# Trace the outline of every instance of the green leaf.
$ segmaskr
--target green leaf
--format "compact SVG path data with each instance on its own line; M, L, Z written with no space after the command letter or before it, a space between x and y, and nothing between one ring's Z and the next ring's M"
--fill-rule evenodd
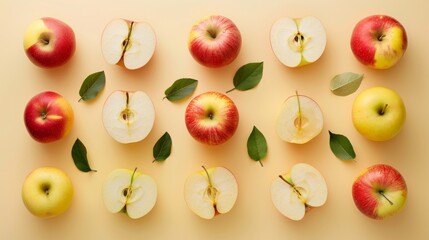
M227 92L227 93L232 91L236 89L241 91L245 91L253 88L257 86L261 80L262 79L263 71L263 62L258 62L260 63L249 63L244 65L238 69L234 76L233 80L234 88L228 91Z
M79 101L82 100L86 101L95 98L104 87L105 85L105 75L104 71L100 71L89 75L83 82L79 91L80 98Z
M266 157L267 153L267 143L265 138L263 134L254 126L252 131L249 137L247 142L247 146L248 154L252 160L259 161L262 167L263 165L261 161L261 160Z
M346 96L355 92L359 87L363 78L363 74L358 74L350 72L346 72L341 74L336 75L333 79L331 79L330 85L330 89L335 95L342 96Z
M177 80L170 86L170 87L165 90L165 97L163 98L167 98L170 101L178 101L192 94L196 87L197 87L198 81L194 79L188 78L182 78Z
M354 151L353 147L348 138L343 135L333 133L329 130L330 140L329 142L331 151L333 152L335 156L341 160L351 160L355 159L356 155Z
M170 156L171 152L172 145L172 141L171 137L168 132L165 132L161 138L156 142L153 148L153 153L154 161L163 161L167 159Z
M87 154L87 150L83 143L77 138L72 148L71 154L75 165L80 171L85 172L89 172L91 171L96 172L96 170L91 169L91 168L88 163Z

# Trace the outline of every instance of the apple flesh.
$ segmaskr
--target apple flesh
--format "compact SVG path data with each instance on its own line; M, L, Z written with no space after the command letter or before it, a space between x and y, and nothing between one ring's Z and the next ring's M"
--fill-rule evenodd
M272 25L270 35L271 46L275 55L281 63L289 67L296 67L306 65L314 62L318 60L324 52L326 45L326 32L320 20L311 16L295 19L284 17L279 19Z
M407 197L407 186L405 181L400 172L391 166L384 164L377 164L367 168L361 173L357 177L352 186L352 194L354 202L359 211L370 218L377 219L384 219L397 213L405 204Z
M220 214L224 214L230 211L235 204L238 193L238 184L233 174L227 169L223 167L215 167L207 168L203 167L203 170L197 172L190 175L185 182L184 191L184 196L188 207L197 215L205 219L211 219Z
M74 115L72 107L66 99L58 93L50 91L46 91L38 94L31 98L27 104L24 111L24 120L26 128L31 137L35 140L42 143L47 143L59 140L66 136L72 128L74 120Z
M116 169L108 175L103 185L103 201L108 211L112 213L125 212L131 219L137 219L143 217L151 211L155 205L157 200L157 185L153 178L136 170L132 171L128 169Z
M198 141L210 145L217 145L227 142L234 134L238 126L239 118L238 109L232 100L224 94L217 92L207 92L199 95L192 99L186 108L185 117L185 123L188 131L193 138Z
M138 142L146 138L152 129L154 124L155 116L155 112L153 104L151 100L147 94L141 91L130 92L117 90L110 94L104 105L102 113L103 124L108 134L115 140L124 144Z
M302 219L310 208L323 206L327 199L327 186L325 180L318 170L310 165L304 163L300 163L294 165L287 174L281 175L276 179L273 182L271 186L271 199L276 209L285 216L293 220L298 221Z
M65 172L57 168L51 167L41 167L32 171L26 178L23 184L21 193L23 202L26 208L34 215L43 218L49 218L57 216L65 212L70 207L73 197L73 188L72 181Z
M303 144L311 140L318 135L319 135L323 127L323 114L318 104L307 96L295 94L297 95L288 97L282 105L276 124L276 131L279 137L284 141L297 144Z
M65 64L74 54L76 46L75 34L70 26L58 19L47 17L34 20L27 28L25 32L23 44L25 52L30 61L36 65L43 68L51 68L58 67Z
M188 42L188 48L193 58L199 63L204 66L213 68L225 66L234 61L240 52L242 40L241 35L239 30L232 20L223 16L217 15L213 15L202 19L193 26L190 32Z
M156 46L156 35L150 24L146 22L136 22L123 19L115 19L106 26L102 34L102 53L107 63L114 65L116 64L121 65L130 70L138 69L146 65L153 56Z
M406 32L404 26L399 21L392 17L384 15L372 15L360 20L356 25L352 33L350 44L354 56L364 65L377 69L388 69L395 65L402 57L407 49L408 41Z
M400 130L401 130L406 118L406 108L399 94L392 90L384 87L372 87L361 92L355 99L352 106L352 120L354 125L358 132L368 139L375 141L386 141L391 139L398 134Z

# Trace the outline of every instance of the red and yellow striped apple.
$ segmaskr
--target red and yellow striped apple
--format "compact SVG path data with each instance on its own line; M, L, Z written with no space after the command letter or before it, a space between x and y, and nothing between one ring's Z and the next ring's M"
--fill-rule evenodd
M408 41L406 32L404 26L399 21L392 17L384 15L372 15L360 20L356 25L352 33L350 45L353 53L358 60L365 65L377 69L387 69L393 66L401 59L407 48Z
M359 211L371 218L376 219L383 219L396 213L403 208L407 198L407 186L405 181L400 172L391 166L384 164L377 164L367 168L361 173L358 176L354 182L352 188L352 194L354 202Z
M51 68L58 67L66 63L73 55L75 51L76 45L75 35L71 27L65 23L55 18L45 17L46 18L41 18L34 21L29 25L25 33L23 43L25 52L29 59L37 66L45 68Z
M238 126L239 118L238 109L232 100L224 94L217 92L207 92L199 95L192 99L186 108L185 119L186 127L193 138L200 142L210 145L218 145L223 143L230 139L234 134Z
M241 35L239 30L232 20L223 16L217 15L209 16L199 21L193 26L189 35L188 44L189 50L194 59L202 65L215 68L225 66L234 61L240 52L242 40Z
M26 128L32 138L39 142L44 143L52 142L60 139L66 136L72 128L74 120L74 115L72 107L66 99L58 93L50 91L42 92L30 99L25 108L24 115L24 120Z

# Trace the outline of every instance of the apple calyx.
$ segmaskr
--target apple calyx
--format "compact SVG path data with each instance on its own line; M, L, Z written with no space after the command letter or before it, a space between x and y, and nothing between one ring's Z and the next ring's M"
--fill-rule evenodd
M213 206L215 210L215 215L217 215L219 213L216 206L216 196L218 192L218 189L217 189L213 186L211 178L205 166L202 166L207 176L208 181L209 185L206 189L206 191L205 191L211 200L212 200Z

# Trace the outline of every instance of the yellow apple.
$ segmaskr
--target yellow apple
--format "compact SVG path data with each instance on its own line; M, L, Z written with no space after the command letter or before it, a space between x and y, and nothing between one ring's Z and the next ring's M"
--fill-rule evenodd
M383 87L372 87L361 92L355 99L352 106L352 118L354 126L362 135L371 140L376 141L385 141L391 139L401 130L406 118L406 108L400 96L393 90Z
M56 216L66 211L69 207L72 201L74 192L72 182L66 173L57 168L51 167L41 167L32 171L25 179L22 189L22 197L25 207L34 215L43 218L47 218Z

